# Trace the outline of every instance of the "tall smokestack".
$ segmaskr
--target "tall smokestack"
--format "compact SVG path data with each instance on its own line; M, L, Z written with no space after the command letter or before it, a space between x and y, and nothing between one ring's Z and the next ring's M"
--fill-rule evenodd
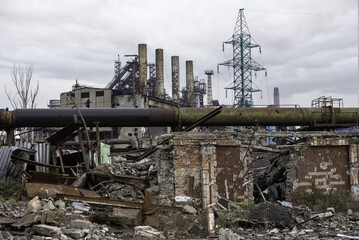
M156 76L155 93L155 97L162 98L164 98L164 86L163 61L163 49L157 49L155 50L156 58Z
M274 89L274 105L278 107L280 106L279 90L279 89L280 88L276 87Z
M193 65L193 61L186 61L186 82L187 96L186 103L189 107L193 107L194 103L194 80Z
M206 70L205 73L206 74L208 78L207 83L207 105L209 106L213 106L213 102L212 89L212 82L211 77L214 73L213 70Z
M172 75L172 98L174 101L174 102L178 104L180 101L179 92L180 88L179 79L179 57L177 56L173 56L171 57Z
M146 91L147 89L147 45L145 44L139 44L138 46L139 64L139 93L141 94L145 94L147 95Z

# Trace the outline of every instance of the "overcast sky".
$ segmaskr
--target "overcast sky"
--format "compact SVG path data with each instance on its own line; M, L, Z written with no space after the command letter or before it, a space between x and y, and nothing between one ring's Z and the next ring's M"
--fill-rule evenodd
M156 48L164 48L165 86L167 92L171 94L171 80L170 57L177 54L180 58L181 78L181 88L185 83L185 60L193 60L195 75L201 79L206 77L203 71L211 69L217 72L217 64L232 57L230 46L226 46L222 53L222 42L228 40L232 35L239 8L244 8L247 21L252 37L262 46L262 54L258 55L258 49L253 50L255 60L266 67L268 74L267 78L260 72L254 80L255 84L263 93L254 93L253 98L256 105L273 104L273 87L279 87L281 104L298 104L303 107L309 107L312 99L325 95L344 99L344 107L358 107L358 0L195 0L183 0L179 1L167 0L30 0L2 0L0 11L0 108L11 107L5 95L5 86L11 87L10 73L14 63L25 66L30 60L34 68L33 81L39 81L40 89L37 101L37 107L46 107L50 99L59 99L60 93L70 90L76 79L82 84L93 86L104 86L112 80L114 72L114 62L118 54L124 62L124 54L137 54L137 44L148 43L148 62L155 62L154 54ZM230 90L225 94L224 88L229 86L233 80L233 73L226 67L220 67L220 72L214 75L213 91L214 99L219 99L221 104L233 104L233 94Z

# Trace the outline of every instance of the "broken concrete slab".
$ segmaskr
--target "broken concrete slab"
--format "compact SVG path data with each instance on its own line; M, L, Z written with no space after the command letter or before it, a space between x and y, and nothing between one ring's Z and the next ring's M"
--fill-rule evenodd
M164 235L162 233L155 229L150 226L138 226L136 227L135 228L135 234L133 239L136 240L164 240L166 239Z
M62 231L65 235L74 239L79 239L83 238L86 234L85 232L80 229L73 228L69 228L67 229L63 229Z
M40 203L39 198L40 197L36 196L28 203L26 213L36 212L41 209L42 205L41 207L41 201Z
M187 205L183 207L183 212L185 213L192 214L196 214L197 212L197 211L194 207Z
M61 230L60 228L47 225L43 224L38 224L40 225L35 225L32 227L34 231L42 235L52 237L57 237L61 236Z
M52 210L56 209L56 208L53 203L52 201L49 201L44 204L42 209L45 210Z
M79 219L75 219L70 222L70 226L73 228L82 229L90 229L92 227L92 223L90 221Z

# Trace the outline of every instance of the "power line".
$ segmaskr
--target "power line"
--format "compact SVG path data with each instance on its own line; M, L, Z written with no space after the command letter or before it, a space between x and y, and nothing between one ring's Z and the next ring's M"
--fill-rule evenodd
M304 15L321 16L358 16L358 13L318 13L300 12L289 12L283 11L285 12L279 11L270 11L262 10L246 9L246 11L252 12L256 12L266 14L276 14L293 15Z

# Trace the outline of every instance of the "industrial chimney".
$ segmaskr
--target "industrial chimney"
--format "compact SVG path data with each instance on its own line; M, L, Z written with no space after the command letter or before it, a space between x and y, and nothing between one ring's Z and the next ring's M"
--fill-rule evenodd
M180 91L179 70L179 57L177 56L173 56L171 57L172 75L172 98L175 103L179 104L180 102L179 89Z
M194 103L194 80L193 65L193 61L186 61L186 84L187 96L186 103L188 107L193 107Z
M207 105L209 106L213 106L213 102L212 89L212 82L211 77L214 73L213 70L206 70L205 73L207 76L208 77L207 82Z
M155 93L155 97L160 98L164 98L164 83L163 64L163 49L157 49L155 50L156 58L156 76Z
M276 87L274 89L274 105L278 107L280 106L279 90L279 89L280 88Z
M147 95L146 91L147 89L147 45L145 44L139 44L138 47L139 65L139 93Z

